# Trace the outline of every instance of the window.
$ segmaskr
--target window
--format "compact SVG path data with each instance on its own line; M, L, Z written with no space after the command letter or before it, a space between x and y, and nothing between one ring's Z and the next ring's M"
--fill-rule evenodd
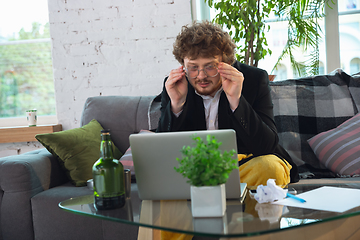
M341 0L333 2L338 3L330 9L326 9L327 16L323 19L319 19L323 35L322 40L319 45L319 74L326 74L338 68L342 68L347 73L351 75L360 71L359 67L360 51L360 0ZM259 67L267 70L269 74L282 75L276 77L276 80L299 77L296 71L292 69L289 59L284 59L276 71L273 66L284 47L287 39L287 25L283 22L278 21L274 19L270 19L266 22L272 27L270 31L265 34L268 40L269 47L273 52L271 56L269 55L264 59L259 62ZM296 56L296 60L305 60L306 53L299 51ZM211 20L215 15L214 9L209 9ZM332 25L334 18L338 23L338 27ZM340 40L338 42L332 41L334 37ZM330 28L332 32L324 33ZM336 53L339 48L339 57ZM200 5L204 8L208 5ZM196 0L199 2L203 2L203 0ZM201 20L205 18L195 18ZM327 23L328 27L324 28ZM327 51L326 49L332 49Z
M360 58L355 58L351 60L350 63L350 73L352 74L356 74L360 72Z
M359 72L360 46L360 7L359 0L338 0L339 16L339 25L340 47L340 56L341 60L342 68L345 72L351 75Z
M321 60L319 63L319 73L320 75L324 75L325 73L325 67L323 66L325 66L323 62Z
M273 74L276 76L274 81L283 80L287 79L287 67L285 65L280 63L275 70Z
M0 126L12 125L14 117L19 117L25 121L25 111L29 109L38 109L38 115L55 115L55 102L51 50L51 44L49 30L47 0L25 1L27 0L16 0L0 2L0 115L1 121ZM8 124L3 123L3 121L8 122Z

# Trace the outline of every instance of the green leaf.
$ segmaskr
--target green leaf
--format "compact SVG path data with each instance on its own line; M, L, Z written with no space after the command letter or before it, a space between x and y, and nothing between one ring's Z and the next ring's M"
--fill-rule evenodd
M319 33L321 30L318 20L324 16L324 8L326 3L331 8L331 4L337 4L332 0L316 0L312 1L308 0L285 0L275 1L265 0L261 1L257 0L220 0L222 1L205 0L210 7L214 7L219 11L213 21L229 29L230 35L238 47L238 51L236 55L237 60L242 61L250 65L257 66L258 61L266 57L267 55L272 53L271 49L265 47L267 43L264 33L270 30L270 25L265 26L264 22L268 18L270 13L273 13L280 18L288 20L288 40L282 54L278 59L283 59L283 53L293 57L291 61L295 69L298 65L293 53L295 47L302 47L316 52L320 37ZM316 60L316 55L310 54L309 57L310 60L306 62L307 66L315 66ZM251 54L249 53L254 53L255 59L250 62ZM275 66L280 62L278 61Z
M217 141L214 136L208 135L206 137L206 143L199 137L193 136L193 140L195 141L195 147L185 146L180 150L184 158L178 159L180 158L175 159L179 162L179 167L174 168L176 172L180 173L183 177L188 178L188 182L192 185L197 186L215 186L226 182L231 171L237 168L237 160L232 158L236 156L236 151L234 150L229 152L225 151L222 153L218 148L222 143Z

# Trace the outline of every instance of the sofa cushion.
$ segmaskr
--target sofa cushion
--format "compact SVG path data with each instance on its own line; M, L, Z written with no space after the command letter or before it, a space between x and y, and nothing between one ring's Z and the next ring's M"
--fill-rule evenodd
M348 75L340 71L336 71L328 75L325 75L280 81L270 83L272 98L274 106L274 118L277 126L279 138L279 142L288 152L295 162L299 167L299 172L316 172L320 174L324 172L332 173L321 164L307 142L307 140L321 132L327 131L336 127L356 114L357 110L348 88Z
M114 143L123 154L129 146L129 134L137 133L142 129L152 129L152 126L149 126L148 114L151 101L154 99L154 96L97 96L95 97L89 97L86 101L82 113L80 127L88 123L93 119L96 119L105 129L111 129L112 139Z
M334 172L341 175L347 175L352 176L360 174L360 114L358 114L336 128L319 134L308 140L309 144L320 161L322 163L329 169Z
M92 166L99 157L100 150L101 134L102 126L94 119L82 127L69 130L47 134L37 134L35 137L43 146L56 157L65 169L70 180L77 186L85 186L88 179L92 179ZM114 145L114 157L119 159L122 155L118 149Z

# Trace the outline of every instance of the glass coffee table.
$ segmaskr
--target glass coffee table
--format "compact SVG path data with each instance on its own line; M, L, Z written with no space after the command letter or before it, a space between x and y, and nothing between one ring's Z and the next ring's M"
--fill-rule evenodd
M324 224L328 222L333 222L354 217L360 220L360 206L342 213L315 210L271 204L258 204L256 200L248 193L242 204L239 200L227 200L226 214L220 218L193 218L191 214L191 201L179 200L155 201L147 200L141 201L138 197L136 184L132 184L131 197L127 199L124 207L119 209L111 210L97 210L94 204L94 200L92 195L77 197L66 200L59 203L59 207L64 210L74 213L116 222L140 226L152 229L164 230L173 232L189 234L196 236L202 236L218 238L227 238L257 236L270 233L278 233L285 230L302 229L307 226L315 226L323 228ZM296 185L292 186L299 193L317 188L324 185ZM358 185L345 184L343 185L336 185L336 187L358 188Z

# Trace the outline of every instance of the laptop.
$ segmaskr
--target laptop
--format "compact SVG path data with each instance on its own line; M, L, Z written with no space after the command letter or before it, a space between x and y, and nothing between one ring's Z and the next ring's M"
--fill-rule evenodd
M131 134L129 138L132 154L139 197L142 200L175 200L190 199L190 185L182 175L174 170L179 164L176 158L183 158L181 151L183 146L194 146L195 142L193 139L194 134L200 137L206 142L206 136L210 134L222 143L219 148L222 151L237 150L236 135L234 130L203 130L201 131L169 132L161 133L137 134ZM232 171L226 184L226 199L241 199L246 189L246 184L240 184L239 170L237 168ZM233 159L237 159L236 155Z

